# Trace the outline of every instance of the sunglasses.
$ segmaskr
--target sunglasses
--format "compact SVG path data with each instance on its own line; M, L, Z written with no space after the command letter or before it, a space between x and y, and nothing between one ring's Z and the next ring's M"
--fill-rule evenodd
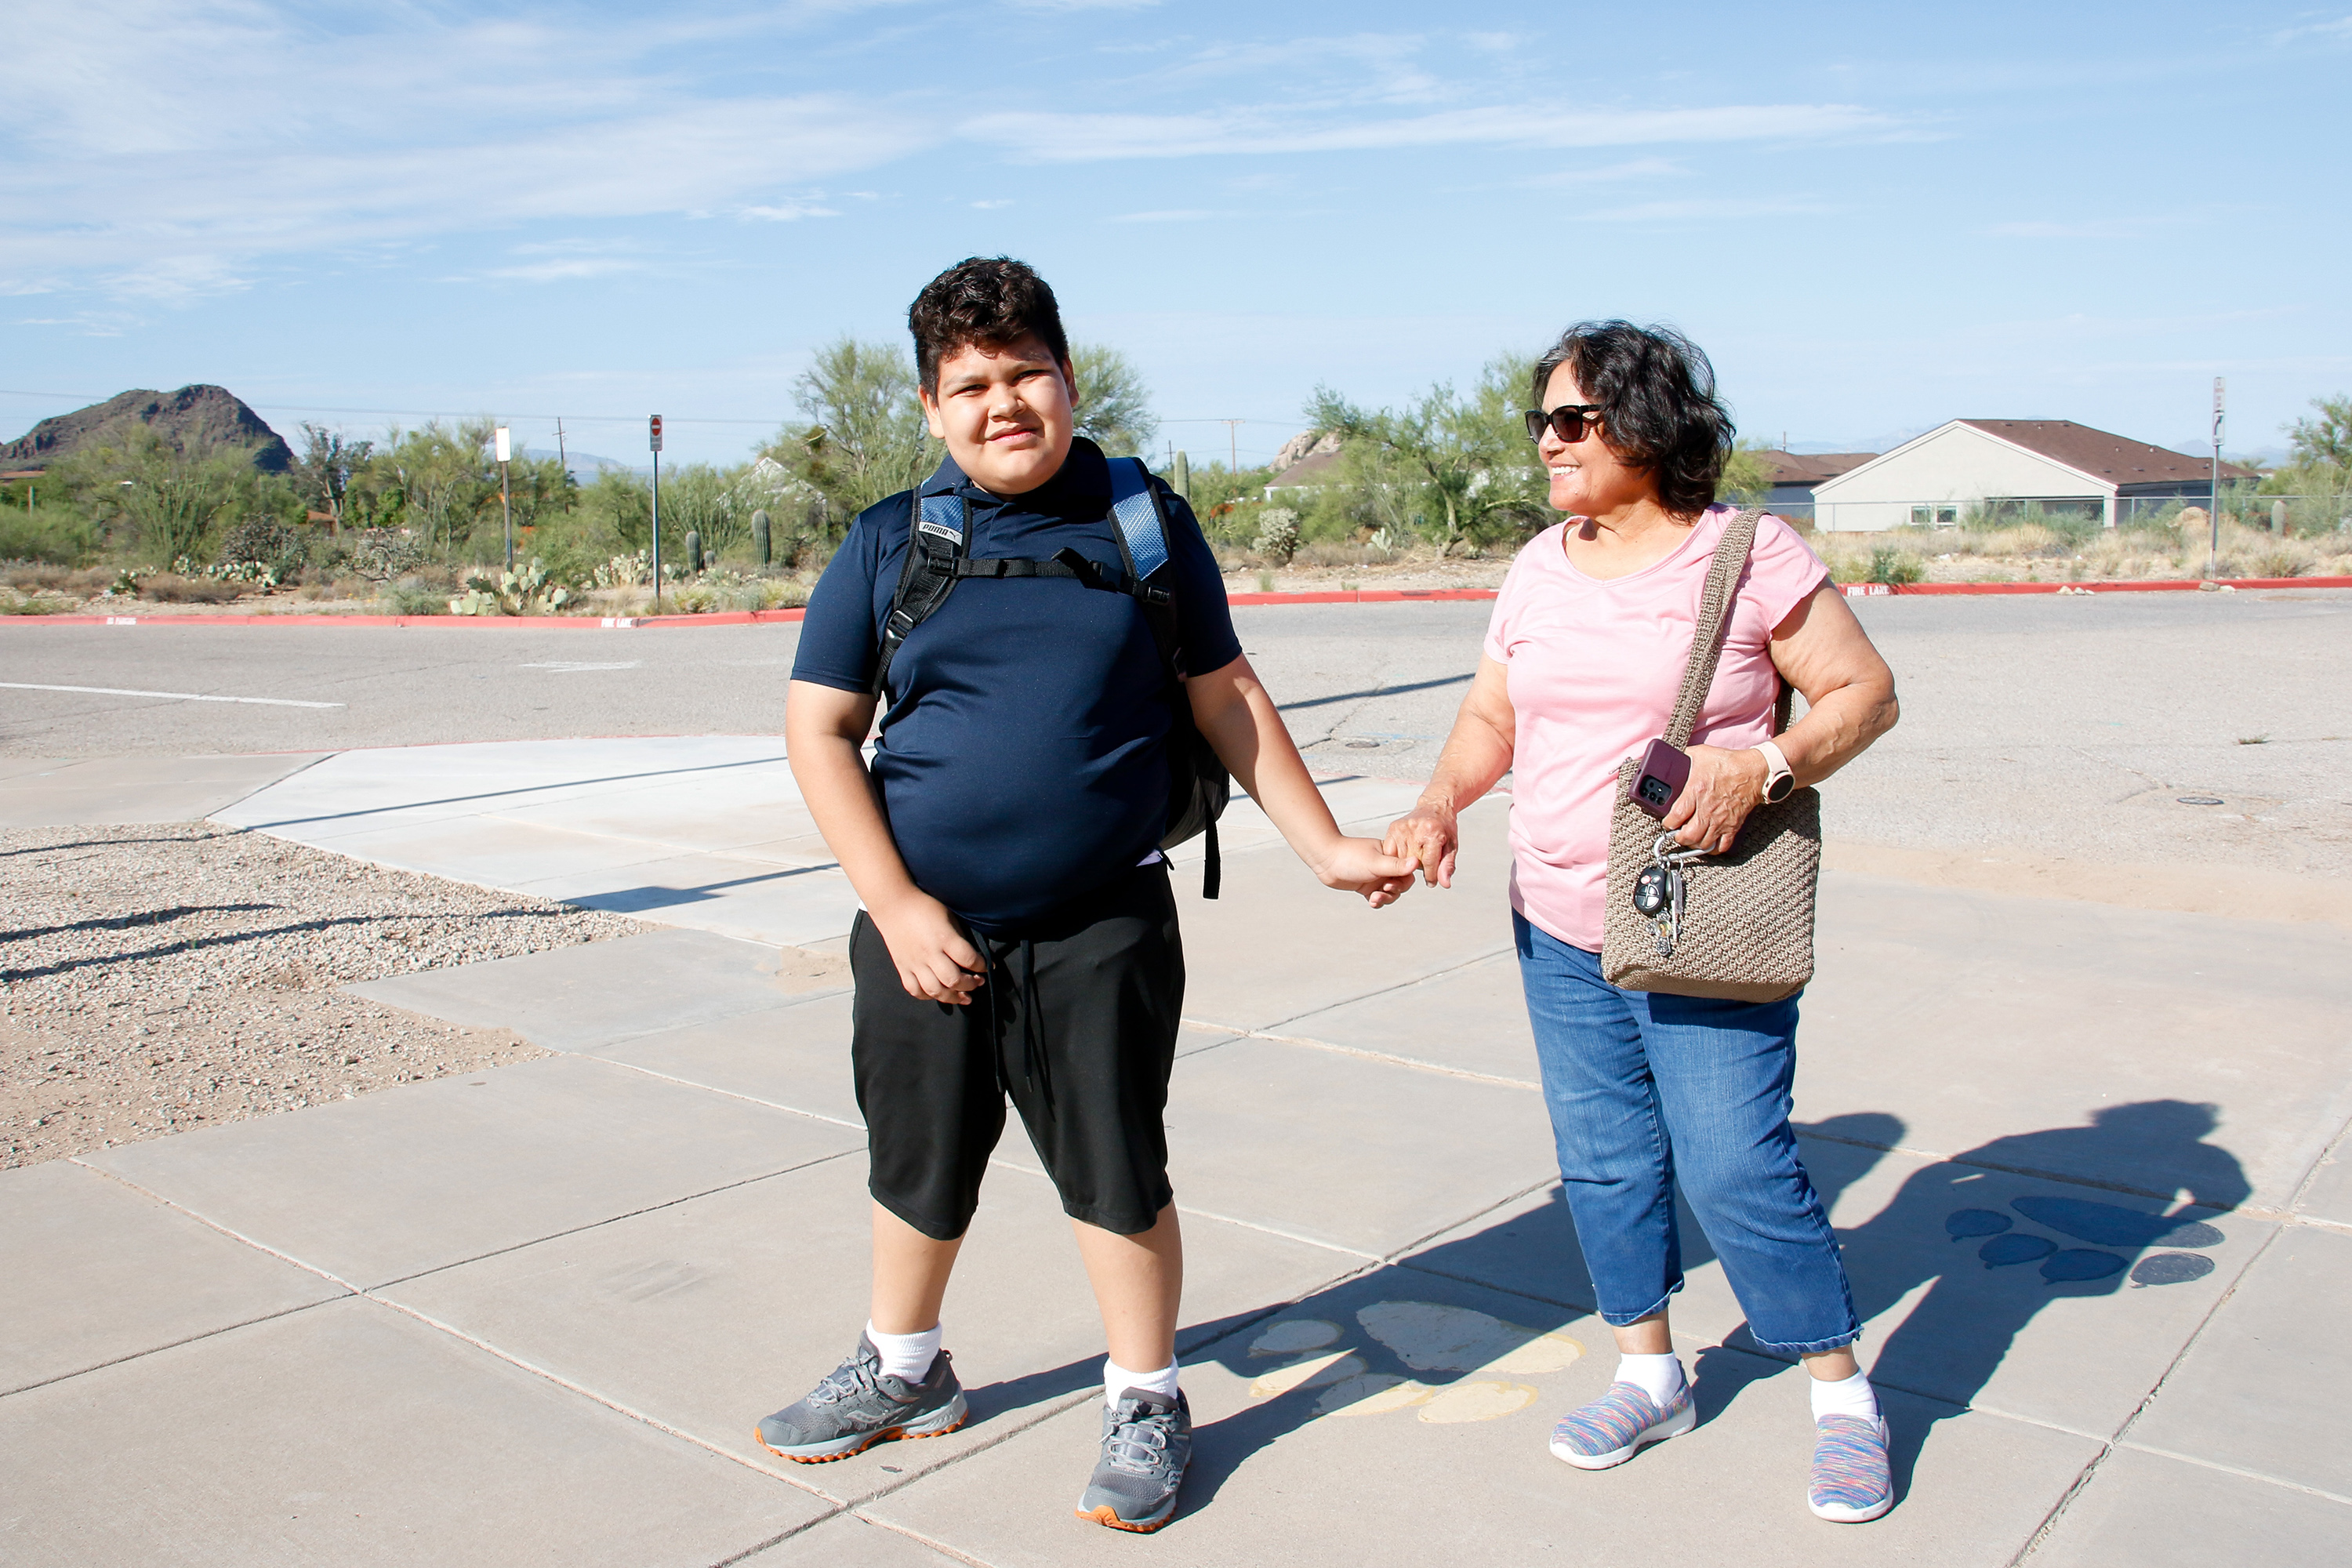
M1547 425L1563 443L1573 444L1583 440L1591 426L1601 422L1596 416L1601 412L1601 405L1564 405L1549 411L1524 410L1525 423L1529 440L1539 440Z

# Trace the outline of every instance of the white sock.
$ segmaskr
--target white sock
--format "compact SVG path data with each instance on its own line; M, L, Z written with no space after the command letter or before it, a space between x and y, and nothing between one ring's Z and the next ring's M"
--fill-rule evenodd
M930 1368L940 1348L942 1330L938 1324L929 1331L908 1334L887 1334L878 1331L869 1321L865 1333L879 1353L883 1372L909 1384L920 1383Z
M1178 1394L1179 1367L1173 1361L1166 1367L1157 1372L1139 1372L1121 1367L1107 1357L1104 1365L1105 1405L1114 1407L1122 1394L1131 1392L1150 1394L1172 1403Z
M1671 1352L1654 1354L1622 1354L1614 1380L1631 1383L1642 1388L1662 1410L1685 1385L1685 1375L1677 1356Z
M1832 1381L1811 1379L1811 1400L1813 1417L1817 1420L1830 1415L1852 1415L1867 1420L1878 1419L1880 1412L1874 1392L1865 1373L1858 1372L1846 1379Z

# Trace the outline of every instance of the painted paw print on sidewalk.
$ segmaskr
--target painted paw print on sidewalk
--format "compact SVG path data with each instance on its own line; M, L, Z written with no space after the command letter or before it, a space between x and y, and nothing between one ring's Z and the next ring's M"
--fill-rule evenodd
M1359 1325L1381 1349L1349 1344L1343 1325L1323 1319L1282 1319L1268 1325L1250 1345L1251 1357L1297 1358L1261 1375L1250 1387L1253 1398L1266 1399L1309 1389L1322 1389L1314 1415L1368 1415L1411 1408L1425 1422L1446 1424L1490 1420L1511 1415L1538 1399L1538 1389L1508 1378L1538 1375L1564 1369L1585 1352L1582 1343L1565 1335L1517 1325L1472 1310L1425 1301L1385 1300L1366 1306L1353 1314ZM1465 1373L1437 1385L1373 1366L1390 1356L1410 1372Z
M2224 1240L2223 1233L2211 1225L2068 1197L2024 1196L2011 1200L2011 1206L2030 1220L2070 1237L2132 1250L2152 1247L2210 1247ZM1989 1269L2040 1261L2042 1278L2053 1284L2102 1279L2122 1271L2127 1259L2116 1252L2095 1247L2063 1247L2047 1237L2013 1230L2014 1219L1995 1210L1970 1208L1953 1212L1945 1222L1948 1234L1955 1240L1989 1237L1977 1252ZM2211 1259L2190 1251L2149 1252L2131 1271L2130 1279L2138 1286L2183 1283L2205 1277L2215 1268Z

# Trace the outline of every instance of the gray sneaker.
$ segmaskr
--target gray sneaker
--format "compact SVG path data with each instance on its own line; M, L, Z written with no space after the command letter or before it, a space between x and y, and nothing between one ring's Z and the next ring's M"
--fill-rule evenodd
M958 1429L967 1420L968 1407L946 1351L940 1351L923 1380L911 1384L882 1371L878 1352L863 1332L854 1353L803 1399L760 1421L754 1436L761 1447L778 1457L807 1464L845 1458L879 1441L941 1436Z
M1154 1395L1129 1391L1103 1414L1100 1460L1076 1508L1077 1516L1116 1529L1138 1532L1154 1532L1171 1519L1192 1451L1192 1433L1188 1403L1181 1391L1172 1405Z

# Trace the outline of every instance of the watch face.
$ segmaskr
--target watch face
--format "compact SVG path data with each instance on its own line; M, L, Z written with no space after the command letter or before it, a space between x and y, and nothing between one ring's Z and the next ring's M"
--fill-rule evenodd
M1769 780L1764 790L1764 798L1768 804L1779 804L1793 794L1794 783L1792 774L1782 773Z

